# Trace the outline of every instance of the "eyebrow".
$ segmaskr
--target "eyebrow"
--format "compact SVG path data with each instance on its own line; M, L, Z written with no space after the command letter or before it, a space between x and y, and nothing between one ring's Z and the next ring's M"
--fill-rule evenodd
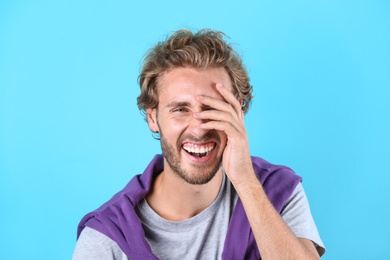
M192 104L189 102L183 101L179 102L173 101L175 102L172 102L166 105L166 108L185 107L192 107ZM211 106L202 104L202 109L212 109L212 107Z
M184 101L182 102L174 102L176 101L172 102L166 105L167 108L176 107L184 107L188 106L187 107L191 106L191 103L189 102Z

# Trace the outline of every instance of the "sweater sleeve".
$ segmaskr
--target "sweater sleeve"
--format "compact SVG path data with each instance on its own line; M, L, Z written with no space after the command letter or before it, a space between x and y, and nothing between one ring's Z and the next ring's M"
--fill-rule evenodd
M128 260L127 256L123 252L119 247L116 242L111 239L100 232L86 226L81 233L78 239L73 255L72 260Z

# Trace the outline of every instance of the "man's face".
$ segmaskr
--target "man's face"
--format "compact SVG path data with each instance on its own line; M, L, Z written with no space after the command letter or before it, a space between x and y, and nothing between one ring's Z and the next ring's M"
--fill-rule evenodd
M173 171L187 182L191 184L204 184L210 181L221 167L222 156L227 140L226 134L221 131L202 129L201 124L205 122L195 118L194 113L213 108L203 106L198 100L199 95L209 96L223 100L223 98L216 89L216 84L219 83L232 90L231 81L225 69L221 68L215 68L204 70L198 70L190 68L176 68L164 74L158 81L159 101L158 109L151 109L147 111L148 115L148 123L152 131L158 131L161 139L161 145L165 160L164 171Z

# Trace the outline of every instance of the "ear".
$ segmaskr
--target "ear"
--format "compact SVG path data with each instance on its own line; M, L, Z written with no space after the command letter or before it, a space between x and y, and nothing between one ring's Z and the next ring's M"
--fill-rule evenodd
M155 133L159 132L159 129L157 121L157 110L155 109L151 109L151 108L146 110L147 116L147 120L150 130Z

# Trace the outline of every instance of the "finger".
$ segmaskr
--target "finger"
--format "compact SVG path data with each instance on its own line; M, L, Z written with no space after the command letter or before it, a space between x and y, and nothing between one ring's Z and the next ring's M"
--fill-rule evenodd
M217 83L216 86L216 88L228 103L232 105L232 106L236 112L240 117L241 119L242 109L242 105L240 101L238 100L237 99L230 90L219 83Z
M240 131L236 129L233 125L228 122L224 121L209 121L200 125L204 129L214 129L218 131L224 131L227 136L229 140L237 138L241 139L243 138L240 138Z
M209 96L199 95L198 98L199 102L206 106L207 106L213 109L213 110L222 111L232 114L237 121L241 118L236 112L236 111L231 104L228 103L224 100L219 99L210 97ZM206 110L209 111L211 110Z
M218 131L222 131L227 135L228 143L229 143L231 148L234 149L240 149L242 152L241 148L249 147L248 146L247 141L248 143L247 136L245 132L246 131L238 131L228 123L227 122L215 121L210 121L206 123L204 123L200 126L204 129L214 129Z
M194 115L197 119L211 121L222 121L230 123L237 131L241 131L242 127L242 123L235 117L230 113L224 111L216 110L208 110L200 112L194 114Z

